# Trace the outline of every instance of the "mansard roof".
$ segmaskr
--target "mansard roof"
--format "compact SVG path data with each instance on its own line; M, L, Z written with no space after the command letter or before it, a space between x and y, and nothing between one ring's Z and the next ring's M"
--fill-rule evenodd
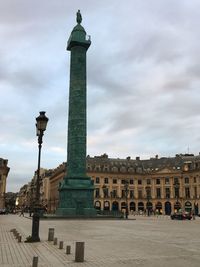
M93 157L87 156L86 160L87 162L87 172L94 172L124 173L137 174L151 174L158 173L158 174L174 172L194 171L199 170L200 172L200 155L196 156L192 154L178 154L174 157L163 157L159 158L156 154L156 157L148 159L141 159L137 156L134 160L129 157L125 159L115 158L109 158L107 154L104 154L100 156L95 156ZM63 163L57 167L54 171L52 177L57 174L61 172L65 171L67 164Z
M200 169L200 155L196 156L192 154L178 154L174 157L163 157L159 158L156 154L156 158L145 159L143 160L138 157L136 159L132 159L128 156L126 159L114 158L109 158L105 153L101 156L97 156L93 157L87 156L87 164L90 171L94 170L102 170L120 172L141 173L139 174L145 173L158 172L164 169L170 169L175 171L182 170L184 171L184 168L187 163L188 169L191 170Z

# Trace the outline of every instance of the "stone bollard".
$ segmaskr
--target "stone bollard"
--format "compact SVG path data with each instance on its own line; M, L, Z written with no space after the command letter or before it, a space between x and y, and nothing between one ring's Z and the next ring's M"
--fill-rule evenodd
M54 238L54 243L52 244L57 245L57 238Z
M84 262L84 244L86 243L82 242L76 242L75 253L75 262Z
M16 228L13 232L14 236L16 236L17 232Z
M63 241L60 241L59 244L59 249L63 249Z
M38 256L34 256L33 258L32 267L38 267Z
M49 228L48 237L48 241L53 241L54 239L54 228Z
M20 243L22 239L22 236L20 234L18 237L18 242Z
M17 231L15 234L15 238L18 239L19 233Z
M71 246L67 245L69 246L66 246L66 254L70 254L71 252Z
M17 231L16 229L13 229L13 234L15 235Z

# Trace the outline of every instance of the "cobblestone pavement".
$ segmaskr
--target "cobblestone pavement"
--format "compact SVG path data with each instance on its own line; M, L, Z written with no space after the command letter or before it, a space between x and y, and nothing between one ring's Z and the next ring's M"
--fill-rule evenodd
M170 266L175 267L195 267L200 266L200 217L192 221L171 221L168 216L154 217L150 217L137 216L128 220L65 220L41 221L40 226L41 243L18 243L10 231L12 228L16 228L22 235L23 242L31 232L32 221L27 217L20 217L17 215L0 215L0 266L3 267L28 267L32 266L32 260L33 256L39 256L39 262L38 267L55 267L70 266L75 267L80 266L97 267L121 267L147 266L150 267L166 267ZM84 263L75 263L74 258L76 241L85 241L85 259ZM47 241L49 227L55 228L55 236L60 241L64 241L64 249L61 250L51 242ZM65 255L65 249L66 245L71 245L72 251L72 255Z

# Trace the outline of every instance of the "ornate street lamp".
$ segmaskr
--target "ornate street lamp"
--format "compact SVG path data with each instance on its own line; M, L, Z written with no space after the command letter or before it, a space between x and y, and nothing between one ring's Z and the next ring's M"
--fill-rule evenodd
M149 203L151 195L150 193L151 189L150 186L146 186L146 190L147 204L147 215L150 216L150 209L149 204L151 203Z
M124 189L126 200L126 209L125 216L127 220L128 218L128 198L129 188L129 184L128 180L125 180L124 183Z
M102 188L103 193L103 197L104 199L108 197L108 189L106 185L103 185Z
M175 181L173 185L174 185L175 193L175 195L177 207L179 207L179 203L178 205L179 201L178 203L179 195L179 191L180 185L178 181ZM177 209L178 211L178 208Z
M44 133L45 130L47 125L48 119L45 115L45 111L41 111L39 116L36 119L36 135L38 138L38 150L39 148L38 157L38 165L37 172L36 187L35 204L32 222L32 236L31 236L27 238L27 242L38 242L40 241L39 234L39 228L40 210L40 164L41 156L42 140Z
M105 200L108 196L108 190L106 185L105 184L102 186L103 196L103 204L104 202L103 206L103 210L105 210Z

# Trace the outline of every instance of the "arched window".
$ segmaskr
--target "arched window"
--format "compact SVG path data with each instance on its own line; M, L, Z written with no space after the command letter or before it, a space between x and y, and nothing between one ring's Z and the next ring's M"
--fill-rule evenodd
M138 211L144 211L144 203L143 202L139 202L138 205Z
M171 203L167 201L166 203L165 201L165 213L166 215L170 215L171 213Z
M95 204L95 208L98 210L102 209L101 208L101 202L100 201L96 201Z
M155 204L156 212L159 214L163 214L162 205L162 203L161 202L157 202L156 206Z
M110 210L110 205L109 201L104 201L104 210Z
M181 209L181 205L180 202L176 202L174 205L174 208L175 212L179 211Z
M130 211L136 211L136 207L135 202L130 202Z
M114 211L118 211L119 209L119 205L117 201L114 201L112 204L112 210Z
M122 202L121 205L121 210L126 209L126 202Z

